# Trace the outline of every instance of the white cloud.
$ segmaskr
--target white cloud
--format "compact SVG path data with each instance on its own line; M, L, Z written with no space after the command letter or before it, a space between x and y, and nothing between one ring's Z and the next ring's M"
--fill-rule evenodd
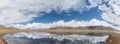
M6 42L10 43L12 42L10 42L12 38L12 40L16 40L21 41L25 39L19 39L17 38L23 37L27 37L28 39L32 39L30 38L35 39L48 38L57 40L62 41L66 39L72 41L76 41L77 39L80 43L80 41L85 42L82 44L92 44L90 43L95 44L101 42L107 41L106 40L108 37L108 35L101 36L97 36L83 35L75 35L77 34L69 35L60 35L47 33L37 32L31 32L29 33L24 32L18 33L12 35L8 34L3 37L4 40L5 38ZM87 40L89 41L86 41Z
M56 22L46 24L42 23L35 23L24 25L19 24L15 25L14 26L14 27L24 29L44 29L48 28L61 26L74 27L78 27L83 26L81 27L88 26L112 26L110 24L104 21L100 21L96 19L93 19L89 21L77 21L73 20L68 22L61 21L63 20Z
M9 11L11 10L5 10L4 12L3 10L1 14L0 12L1 17L0 15L0 23L4 23L2 24L8 23L6 24L14 23L18 23L27 21L32 20L33 17L38 17L34 14L30 14L28 15L21 13L20 13L15 10Z
M114 29L120 30L120 26L113 26Z
M102 12L101 16L102 16L103 19L108 22L118 25L118 26L113 26L114 28L119 29L120 29L119 27L120 27L120 0L107 0L108 4L106 5L107 4L99 5L98 7Z
M44 12L48 13L53 10L57 11L59 14L62 10L63 11L69 12L70 9L73 9L78 11L79 8L79 11L83 11L85 7L85 1L83 0L0 0L0 24L8 24L19 23L31 21L33 18L38 16L37 13Z
M5 24L10 24L19 23L31 21L34 17L38 17L40 15L44 15L41 13L40 12L43 12L48 13L52 11L53 10L54 10L59 13L63 11L68 12L72 9L79 12L84 12L82 11L87 10L94 7L98 7L98 9L102 11L102 15L101 13L102 18L106 21L117 25L120 25L120 8L119 10L120 6L120 0L89 0L87 1L91 4L89 5L86 4L86 0L0 0L0 24L7 25ZM102 2L106 2L108 3L107 5L104 3ZM38 16L38 13L40 13L40 14ZM74 22L76 21L72 21L70 22ZM82 20L81 22L83 22ZM89 25L91 25L90 23ZM118 27L120 26L116 26Z
M110 7L107 7L107 5L101 6L99 7L103 7L99 9L105 12L102 13L102 18L107 21L115 24L120 25L120 0L111 0L109 1L108 2Z

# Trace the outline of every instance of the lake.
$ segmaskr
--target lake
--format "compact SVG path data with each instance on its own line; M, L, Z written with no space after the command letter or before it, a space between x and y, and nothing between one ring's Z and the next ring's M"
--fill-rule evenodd
M29 32L31 33L24 32L20 32L22 33L17 33L12 35L8 34L4 36L3 35L3 39L8 43L6 44L101 44L105 42L108 37L108 35L102 35L100 36L101 35L96 36L98 35L91 35L93 36L89 35L79 35L75 34L71 35L66 35L52 34L41 32Z

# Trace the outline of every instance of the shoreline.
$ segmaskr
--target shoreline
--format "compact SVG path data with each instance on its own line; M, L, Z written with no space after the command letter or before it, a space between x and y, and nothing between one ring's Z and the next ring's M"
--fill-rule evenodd
M1 44L7 44L4 40L3 38L2 40L2 36L4 36L6 34L13 34L21 32L43 32L53 34L62 34L60 35L65 34L63 35L68 34L72 34L85 35L99 35L97 34L101 35L106 34L110 35L111 33L120 32L117 30L107 30L97 29L93 29L79 28L54 28L50 29L38 30L21 30L14 28L6 28L2 26L0 28L0 40Z

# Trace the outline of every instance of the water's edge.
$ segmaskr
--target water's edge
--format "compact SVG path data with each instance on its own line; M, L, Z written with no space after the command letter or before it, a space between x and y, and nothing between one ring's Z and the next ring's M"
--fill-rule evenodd
M7 43L8 44L19 44L17 43L22 44L71 44L69 43L74 44L101 44L106 41L106 40L108 37L108 35L102 36L98 36L94 35L96 36L91 35L93 36L87 35L60 35L54 34L44 33L40 33L34 32L36 33L32 33L20 32L22 33L17 33L12 35L8 34L3 37L3 38Z

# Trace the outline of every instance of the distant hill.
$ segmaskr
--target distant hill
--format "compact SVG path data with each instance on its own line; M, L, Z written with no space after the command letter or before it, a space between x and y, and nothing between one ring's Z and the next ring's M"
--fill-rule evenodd
M20 30L14 27L7 27L0 25L0 30Z
M7 28L1 25L0 26L0 31L1 29L5 29Z
M114 33L112 32L116 32L118 31L110 27L98 26L94 26L80 27L55 27L47 29L40 30L42 29L38 30L22 30L11 27L8 27L8 28L1 25L0 26L0 36L3 36L5 34L12 34L22 32L44 32L56 34L87 34L92 35L105 34Z
M43 30L41 31L44 32L56 34L79 34L92 35L107 35L111 33L117 32L119 31L111 27L98 26L94 26L80 27L68 27L64 26L66 27L60 26L62 27L55 27Z
M93 29L97 29L108 30L117 30L111 27L107 27L101 26L89 26L84 28Z
M116 31L113 30L116 30L110 27L96 26L80 27L55 27L47 29L41 30L20 30L12 27L8 27L8 28L1 25L0 26L0 43L2 44L6 44L6 43L1 37L6 34L12 34L22 32L45 32L55 34L65 34L63 35L67 34L71 35L69 34L74 34L87 35L95 35L93 36L98 35L96 36L101 35L99 36L103 35L107 35Z
M98 26L92 26L80 27L73 27L61 26L62 27L58 27L48 28L52 30L55 29L83 29L81 30L86 29L95 30L93 29L102 30L117 30L111 27Z

